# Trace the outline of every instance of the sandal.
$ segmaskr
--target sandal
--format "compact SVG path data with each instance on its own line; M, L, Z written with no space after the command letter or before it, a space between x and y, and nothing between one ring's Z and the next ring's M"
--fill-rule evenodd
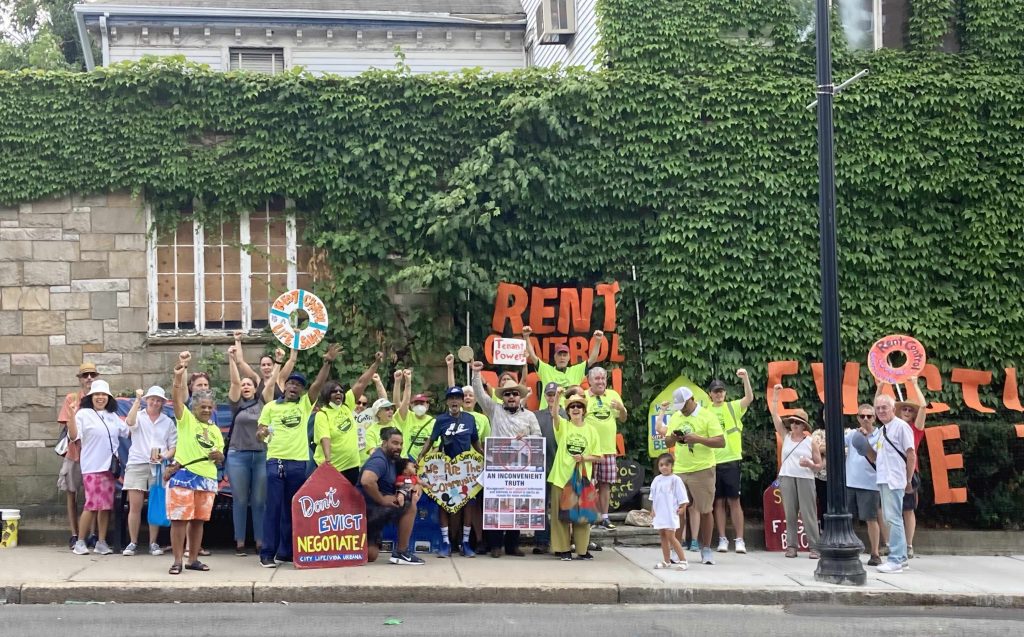
M672 563L671 567L673 570L684 571L688 570L689 565L687 561L678 561Z
M197 560L186 565L185 568L189 570L202 571L208 571L211 569L207 565Z
M666 562L662 561L657 563L654 567L656 570L661 569L666 569L670 568L671 565Z
M178 563L174 563L169 569L168 573L172 575L177 575L181 574L182 570L182 564Z
M205 548L201 548L198 554L200 556L210 556L211 552L207 549Z

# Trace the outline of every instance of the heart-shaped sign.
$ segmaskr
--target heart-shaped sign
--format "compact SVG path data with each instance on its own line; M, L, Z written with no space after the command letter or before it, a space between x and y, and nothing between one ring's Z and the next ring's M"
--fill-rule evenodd
M483 458L474 451L466 451L452 459L436 449L425 456L420 469L419 483L425 492L449 513L456 513L483 488L477 480L483 468Z

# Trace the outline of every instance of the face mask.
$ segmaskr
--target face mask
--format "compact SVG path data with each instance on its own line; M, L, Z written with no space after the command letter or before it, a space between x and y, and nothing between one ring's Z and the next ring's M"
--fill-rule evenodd
M427 406L425 405L419 404L412 407L412 411L417 417L421 417L425 415L427 411Z

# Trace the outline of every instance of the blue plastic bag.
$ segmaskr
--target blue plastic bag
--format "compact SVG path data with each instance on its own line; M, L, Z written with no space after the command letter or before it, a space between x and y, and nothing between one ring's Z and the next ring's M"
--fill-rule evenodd
M157 475L155 480L149 491L149 499L147 517L149 525L169 527L170 523L167 515L166 500L166 490L163 481L163 469L162 465L157 467Z

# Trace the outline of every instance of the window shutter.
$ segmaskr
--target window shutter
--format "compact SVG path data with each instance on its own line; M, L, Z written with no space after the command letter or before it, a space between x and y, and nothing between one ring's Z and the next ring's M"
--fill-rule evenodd
M283 49L277 48L231 48L230 53L230 59L229 70L245 70L274 74L284 71Z

